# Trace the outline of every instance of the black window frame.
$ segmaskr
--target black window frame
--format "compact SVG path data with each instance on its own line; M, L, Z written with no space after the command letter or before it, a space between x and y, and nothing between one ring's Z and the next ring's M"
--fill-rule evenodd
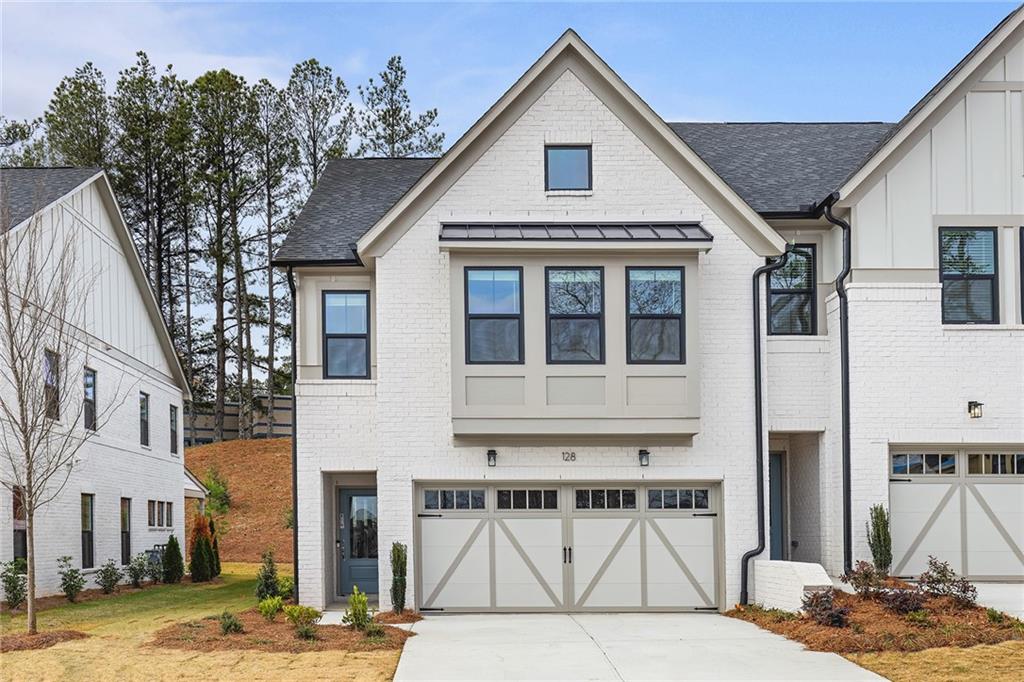
M89 528L87 531L83 522L81 532L82 569L91 569L95 567L95 552L94 539L95 517L95 498L94 494L88 493L81 493L81 501L83 508L88 497L89 503ZM84 522L84 508L81 515Z
M12 494L12 510L13 548L12 557L15 559L19 558L27 560L27 511L25 507L24 494L24 489L20 486L12 486L11 490ZM23 513L23 517L19 519L18 515L19 505Z
M564 192L593 191L593 145L588 143L579 143L577 144L546 144L544 147L544 186L546 192ZM550 184L549 167L549 151L556 150L568 150L570 149L583 149L587 150L587 162L588 166L587 179L587 186L579 188L551 188Z
M44 351L43 364L44 400L46 417L57 422L60 418L61 355L57 352L45 347ZM51 362L55 364L51 371ZM51 384L51 375L53 380Z
M147 500L147 527L152 528L158 527L156 525L156 500Z
M157 501L157 528L164 528L166 524L165 523L165 518L164 514L165 510L165 501Z
M775 336L818 336L818 282L818 267L817 244L813 243L799 243L793 245L793 251L808 252L810 257L810 288L773 288L772 283L772 273L768 274L767 291L767 334ZM775 294L790 295L798 294L810 296L810 329L806 332L775 331L772 310L772 301Z
M464 266L464 311L465 361L466 365L520 365L525 364L525 328L524 270L523 266ZM474 271L517 271L519 278L519 314L469 313L469 274ZM489 361L471 360L470 355L470 319L519 319L519 361Z
M170 450L171 454L178 454L179 450L178 417L179 412L177 405L171 404L169 408L170 445Z
M357 289L335 290L322 290L321 299L322 379L371 379L371 339L370 312L371 298L369 289ZM328 296L333 294L360 294L366 296L365 316L366 314L365 324L366 332L362 334L327 333L326 325L326 300ZM329 374L328 367L328 339L363 339L366 347L365 356L365 373L360 375L337 375Z
M131 498L121 497L119 511L120 530L121 552L121 564L127 566L131 561L132 556L131 551Z
M98 380L97 371L87 366L83 370L83 426L86 430L97 431L97 416L96 412L97 398L97 378ZM90 387L88 381L90 375L92 381L91 388L93 397L89 398L89 391Z
M139 422L140 430L139 434L141 446L149 447L151 442L150 433L150 411L151 413L150 394L140 390L139 395Z
M943 226L938 229L938 237L937 252L939 268L939 279L941 290L941 296L940 303L942 324L963 325L999 324L1000 317L999 284L999 228L986 226ZM966 232L988 232L993 234L993 273L989 275L949 275L944 271L942 253L942 235L946 232ZM969 280L989 280L992 291L992 317L987 320L950 320L946 317L945 294L945 281L967 281Z
M626 342L626 364L645 365L681 365L686 364L686 303L685 266L626 266L625 271L625 300L626 326L625 330ZM631 313L631 305L630 274L634 271L668 271L680 273L680 314L659 314ZM680 358L676 360L633 360L631 353L631 322L635 319L641 319L677 320L680 327Z
M601 365L606 364L606 308L605 267L599 265L593 266L545 266L544 273L546 349L545 347L546 365ZM550 271L565 271L563 270L580 271L597 270L600 276L601 308L599 314L560 314L552 315L550 311ZM599 323L600 341L600 356L598 360L553 360L551 353L551 323L552 319L597 319Z
M166 501L165 506L165 514L164 519L165 523L165 527L172 528L173 526L173 513L174 503L171 501Z

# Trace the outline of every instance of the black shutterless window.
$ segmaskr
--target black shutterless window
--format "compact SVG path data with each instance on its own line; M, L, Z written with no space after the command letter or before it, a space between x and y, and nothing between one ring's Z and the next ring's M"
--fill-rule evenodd
M604 364L604 309L603 296L604 272L602 267L546 267L545 271L547 320L547 363L552 364Z
M13 558L18 558L27 559L27 516L24 495L24 490L19 486L12 487L12 514L13 536Z
M120 503L120 528L121 550L121 565L128 565L131 561L131 498L121 498Z
M85 367L83 381L84 386L83 409L83 424L85 429L95 431L97 427L96 420L96 371Z
M940 278L942 286L942 320L944 324L998 324L998 253L996 228L958 228L944 227L939 229Z
M324 291L323 296L322 314L323 320L323 378L359 378L366 379L370 377L369 304L369 291Z
M590 145L547 145L545 149L545 190L550 191L577 190L592 190L592 149Z
M169 423L170 427L170 451L173 455L178 453L178 407L175 405L170 405Z
M769 287L769 316L768 333L775 335L816 335L817 298L816 293L816 246L812 244L797 244L790 253L785 265L770 274Z
M44 395L46 415L49 419L60 420L60 354L47 349L44 353L44 373Z
M684 298L684 267L627 267L627 360L632 364L685 363Z
M94 496L91 494L81 494L81 535L82 557L82 569L94 568L94 540L93 536L94 506Z
M466 331L466 363L471 364L518 364L523 362L524 353L523 308L523 271L521 267L466 267L465 271Z
M140 392L139 397L140 438L140 444L144 446L150 446L149 418L150 396L146 393Z

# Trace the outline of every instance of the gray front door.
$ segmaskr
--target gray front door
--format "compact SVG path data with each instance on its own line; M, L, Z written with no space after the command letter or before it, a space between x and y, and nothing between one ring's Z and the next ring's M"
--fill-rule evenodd
M338 594L344 596L352 593L353 586L357 586L360 591L371 594L378 594L378 553L377 542L378 520L376 491L371 489L339 489L338 494L338 523L336 544L339 555Z

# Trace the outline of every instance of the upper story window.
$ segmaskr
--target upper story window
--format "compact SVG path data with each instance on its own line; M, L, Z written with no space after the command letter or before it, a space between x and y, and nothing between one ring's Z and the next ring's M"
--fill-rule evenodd
M768 333L776 335L812 335L816 333L816 246L812 244L798 244L789 254L785 265L770 274L769 287L769 314Z
M150 396L146 393L140 391L139 398L140 437L140 444L146 446L150 446L149 419L149 404Z
M60 354L47 349L44 353L44 396L46 416L55 420L60 418Z
M549 364L604 364L604 311L603 298L604 272L602 267L547 267L545 271L547 300L547 360Z
M369 314L369 291L325 291L323 295L323 378L353 378L368 379L370 375Z
M170 451L173 455L178 453L178 407L175 405L170 405L170 413L169 417L170 427Z
M683 363L684 359L683 267L636 268L627 267L627 291L628 299L627 322L627 355L629 363Z
M466 302L466 362L470 364L514 364L523 362L523 272L521 267L489 268L466 267L465 272Z
M83 401L83 424L85 429L95 431L97 427L96 418L96 371L85 367L83 381L84 392Z
M592 147L588 145L547 145L545 149L545 190L550 191L579 190L592 190Z
M939 228L940 277L942 288L942 320L944 324L999 323L998 305L997 228Z

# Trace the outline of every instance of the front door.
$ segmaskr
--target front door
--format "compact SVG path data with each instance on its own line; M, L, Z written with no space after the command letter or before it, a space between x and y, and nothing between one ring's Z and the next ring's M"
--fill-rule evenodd
M370 594L378 594L378 553L377 540L378 520L376 491L368 489L339 489L338 494L338 524L336 540L339 566L338 594L342 596L351 594L355 585L360 591Z

